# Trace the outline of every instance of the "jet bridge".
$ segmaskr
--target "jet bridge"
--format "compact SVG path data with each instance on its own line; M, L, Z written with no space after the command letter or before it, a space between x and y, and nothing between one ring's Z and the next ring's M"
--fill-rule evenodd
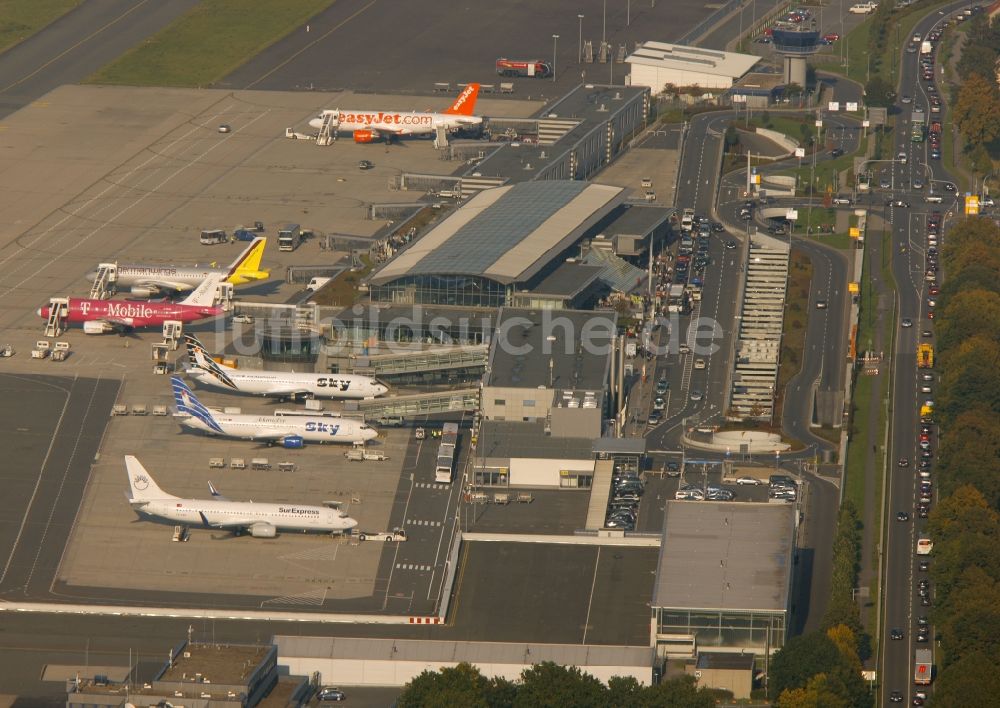
M372 420L386 415L415 416L428 414L478 410L480 400L480 388L452 390L431 393L391 396L365 400L345 402L345 412L355 404L366 420Z

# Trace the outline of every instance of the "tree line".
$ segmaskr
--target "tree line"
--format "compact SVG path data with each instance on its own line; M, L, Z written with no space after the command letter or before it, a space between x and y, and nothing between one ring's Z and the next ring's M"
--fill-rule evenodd
M696 688L694 676L685 676L664 681L655 686L643 686L633 677L611 677L606 686L597 678L573 666L563 666L547 660L524 670L516 682L497 677L485 678L476 667L464 662L434 672L425 670L406 685L396 704L399 708L561 708L714 708L718 700L732 698L731 692L714 689Z
M938 299L936 369L939 375L934 412L938 426L936 477L939 499L929 518L929 532L934 544L931 567L934 595L931 617L935 629L937 677L933 695L933 706L995 705L1000 691L1000 674L995 670L1000 653L1000 439L1000 227L986 217L968 217L949 231L942 250L942 263L948 275Z

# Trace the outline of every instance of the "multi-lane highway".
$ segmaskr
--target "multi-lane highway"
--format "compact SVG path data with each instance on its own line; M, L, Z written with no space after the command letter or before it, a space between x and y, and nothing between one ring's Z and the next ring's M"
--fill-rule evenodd
M918 466L919 404L934 395L920 394L920 386L929 383L921 380L916 365L916 348L920 342L934 343L924 332L934 329L926 317L929 282L924 278L927 267L927 217L934 211L942 212L942 238L946 238L947 218L961 213L961 206L954 194L943 189L951 180L938 161L930 159L929 142L911 142L908 129L897 129L893 154L903 151L908 159L891 163L897 197L911 204L909 208L886 208L885 218L891 225L891 271L896 284L898 318L892 376L890 452L888 456L883 567L883 614L880 660L880 704L886 705L897 690L908 705L914 692L913 669L915 648L933 646L933 630L928 644L916 643L917 618L928 615L930 607L922 605L917 584L929 574L919 571L915 549L916 537L927 524L917 513L919 486ZM898 94L911 96L913 104L897 104L897 126L905 126L912 109L920 107L933 119L942 114L929 114L929 82L922 79L919 54L903 53ZM913 34L925 37L959 9L968 3L957 3L929 15L916 25ZM932 186L934 193L943 197L943 204L926 202ZM928 184L922 190L912 188L915 178ZM898 512L908 513L910 521L896 521ZM893 629L901 630L902 639L889 639ZM897 463L902 457L910 461L906 468ZM933 71L936 78L942 75L936 62ZM932 449L937 447L936 435L931 435ZM900 326L905 319L914 323L911 327ZM928 599L933 603L934 590L931 586Z

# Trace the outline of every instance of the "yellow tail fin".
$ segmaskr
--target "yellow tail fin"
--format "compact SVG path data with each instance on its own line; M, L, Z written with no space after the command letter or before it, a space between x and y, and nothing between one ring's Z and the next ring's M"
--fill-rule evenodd
M261 280L269 277L269 271L260 269L262 259L267 239L263 237L258 237L233 264L230 270L228 281L233 284L240 284L255 280Z

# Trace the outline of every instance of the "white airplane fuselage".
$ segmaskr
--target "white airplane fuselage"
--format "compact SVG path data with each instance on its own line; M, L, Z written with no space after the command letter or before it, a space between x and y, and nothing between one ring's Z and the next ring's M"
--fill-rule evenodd
M132 501L133 508L139 513L174 523L196 526L237 526L249 528L256 524L270 525L279 530L322 532L343 532L357 526L357 521L337 509L306 505L241 502L230 501L172 498L160 500Z
M437 113L369 111L336 109L323 112L309 122L310 126L318 129L322 127L325 116L329 114L333 116L332 122L338 132L371 131L378 134L406 136L434 134L441 127L451 132L461 129L479 128L482 124L482 118L478 116L457 115Z
M262 416L247 414L227 414L212 410L212 417L219 429L214 428L198 417L184 413L175 414L182 426L212 435L249 440L276 440L282 437L301 437L304 442L350 444L367 441L377 437L377 431L357 420L347 418L304 416Z
M234 386L228 385L211 372L196 367L188 370L187 374L203 385L229 392L236 392L254 395L278 397L290 397L289 390L316 398L343 399L369 399L384 395L389 388L372 377L350 374L318 374L287 372L272 372L226 368L225 375Z

